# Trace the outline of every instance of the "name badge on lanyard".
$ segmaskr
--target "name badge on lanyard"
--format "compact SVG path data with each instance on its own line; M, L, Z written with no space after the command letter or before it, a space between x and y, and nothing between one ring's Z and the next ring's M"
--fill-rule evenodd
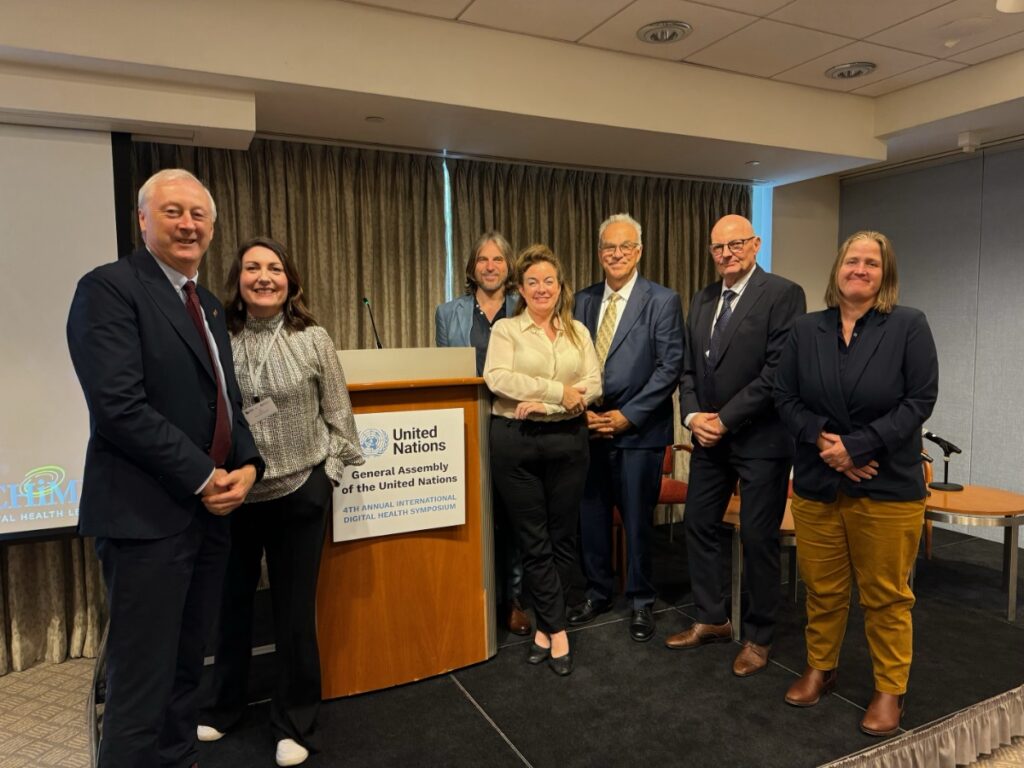
M274 346L283 325L283 317L282 321L278 324L264 353L254 369L252 358L246 346L246 362L249 372L250 382L253 389L255 402L251 405L243 409L243 413L250 427L270 417L278 412L278 408L271 397L260 398L258 394L259 388L259 381L270 353Z

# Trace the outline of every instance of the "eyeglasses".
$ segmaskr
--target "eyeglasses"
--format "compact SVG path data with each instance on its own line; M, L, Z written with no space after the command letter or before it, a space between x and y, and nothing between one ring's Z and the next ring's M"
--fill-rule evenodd
M630 256L641 246L637 243L631 242L625 242L619 245L602 243L599 248L599 252L601 256L613 256L618 249L625 256Z
M709 247L709 251L713 257L718 257L722 255L726 246L733 255L740 253L745 245L750 241L757 237L756 235L743 239L739 239L730 241L724 244L720 243L712 243Z

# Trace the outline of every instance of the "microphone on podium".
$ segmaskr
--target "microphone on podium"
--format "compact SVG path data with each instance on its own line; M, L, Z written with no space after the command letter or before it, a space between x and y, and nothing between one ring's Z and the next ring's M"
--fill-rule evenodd
M370 301L365 295L362 300L368 312L371 321L371 325L377 349L382 350L383 346L375 324L374 318Z

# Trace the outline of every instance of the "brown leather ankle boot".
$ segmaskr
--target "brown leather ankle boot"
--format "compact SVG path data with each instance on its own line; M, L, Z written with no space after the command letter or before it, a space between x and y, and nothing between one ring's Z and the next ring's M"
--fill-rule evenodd
M898 732L901 720L905 711L905 696L880 692L876 690L861 722L860 729L865 733L872 736L885 737L892 736Z
M816 705L822 696L832 692L837 682L837 669L823 671L807 666L801 677L790 686L785 696L786 703L799 707L808 707Z

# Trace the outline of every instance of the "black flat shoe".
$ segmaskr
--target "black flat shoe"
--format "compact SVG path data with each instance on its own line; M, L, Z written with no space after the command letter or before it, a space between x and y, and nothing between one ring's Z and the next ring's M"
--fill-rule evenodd
M573 670L573 661L571 651L560 657L549 656L548 660L548 665L556 674L563 677L571 674Z
M542 647L532 642L526 658L528 664L535 665L539 664L550 656L550 647Z

